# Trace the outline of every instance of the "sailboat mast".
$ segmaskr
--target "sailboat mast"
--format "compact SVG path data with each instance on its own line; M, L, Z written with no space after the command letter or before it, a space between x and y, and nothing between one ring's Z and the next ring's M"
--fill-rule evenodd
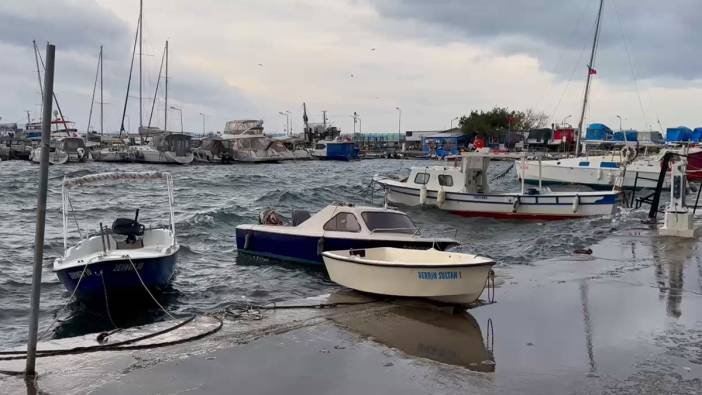
M164 108L164 131L167 131L167 125L168 103L168 40L166 40L165 47L165 77L164 81L165 85L164 86L165 91Z
M39 64L38 54L38 50L35 39L34 41L33 39L34 52L35 56L36 68L40 91L41 96L43 97L43 92L42 79ZM43 110L39 113L43 113Z
M125 130L124 123L125 120L128 101L131 85L135 54L136 51L139 28L141 24L141 13L138 20L138 25L135 33L134 40L133 49L131 58L130 65L128 80L124 103L120 129L120 138Z
M103 96L103 47L101 44L100 49L99 59L100 77L100 135L103 135L104 128L104 124L103 111L104 110L103 103L104 105Z
M140 128L143 127L142 102L142 58L143 26L143 0L140 0L140 13L139 36L139 124Z
M587 77L580 119L579 118L578 132L576 138L576 146L575 153L577 157L580 153L580 142L584 120L588 99L592 76L594 71L593 66L597 46L599 37L600 24L604 0L600 0L599 10L598 11L594 38L587 70Z
M97 68L96 69L96 75L94 80L94 84L91 97L91 103L89 112L89 116L86 129L86 139L91 127L92 116L94 105L96 89L101 67L102 46L101 45Z

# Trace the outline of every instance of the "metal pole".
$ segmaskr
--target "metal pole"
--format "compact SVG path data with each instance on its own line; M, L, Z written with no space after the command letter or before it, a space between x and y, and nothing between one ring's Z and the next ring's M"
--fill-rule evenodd
M101 44L100 49L99 59L100 65L100 88L101 86L100 93L100 134L102 137L104 131L103 127L104 123L103 112L104 107L103 92L103 47Z
M166 41L165 48L165 76L164 83L165 87L164 108L164 131L168 130L167 126L168 110L168 41Z
M200 114L202 117L203 133L204 136L206 132L205 123L205 115L204 113L200 113Z
M139 39L139 128L143 127L142 102L142 57L143 53L142 49L143 35L143 0L140 0L140 8Z
M35 246L31 298L31 307L25 376L32 376L36 374L35 369L38 323L38 318L40 302L40 294L44 241L47 192L48 185L49 145L53 93L55 46L47 43L46 52L46 69L44 75L42 129L39 188L35 234Z

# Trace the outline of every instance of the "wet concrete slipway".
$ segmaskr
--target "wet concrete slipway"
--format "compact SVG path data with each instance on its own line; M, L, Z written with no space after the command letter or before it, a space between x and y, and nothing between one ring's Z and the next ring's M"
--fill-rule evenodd
M44 393L149 394L207 393L212 394L374 394L533 393L543 394L634 393L702 393L702 264L699 241L663 239L642 225L640 229L621 230L592 246L592 254L565 256L497 270L496 301L454 315L447 309L410 300L376 301L364 295L343 291L279 305L349 302L335 307L240 311L219 315L224 324L219 332L195 341L159 348L48 357L38 359L39 378L29 386L21 377L1 376L2 393L40 392ZM173 332L138 343L168 341L206 332L220 325L214 316L202 316ZM96 344L95 335L42 342L41 348L62 348ZM25 361L3 361L0 370L21 370ZM114 335L111 342L138 335L143 329L134 329ZM163 322L142 328L150 332L173 324Z

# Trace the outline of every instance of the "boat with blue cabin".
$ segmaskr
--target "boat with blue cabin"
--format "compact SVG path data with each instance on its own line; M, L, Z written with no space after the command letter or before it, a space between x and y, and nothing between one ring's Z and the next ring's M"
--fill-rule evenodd
M266 261L278 261L317 266L323 266L322 252L327 251L387 247L425 249L434 248L442 250L458 244L455 240L447 238L430 238L419 235L419 229L407 214L396 210L378 207L361 206L345 203L333 203L313 215L306 211L299 210L292 212L292 224L284 225L282 219L272 210L266 210L260 218L260 224L248 224L236 226L236 239L238 254L251 256Z
M319 140L312 151L312 156L317 159L324 160L329 160L348 161L359 158L359 154L353 142L349 141L338 140Z
M79 300L86 303L105 303L109 295L119 295L119 298L108 298L112 303L140 296L145 292L151 293L161 291L169 286L174 275L176 264L176 257L180 247L176 240L173 205L173 184L169 173L154 171L148 172L116 172L95 174L74 178L64 178L62 195L64 242L64 254L53 262L53 270L66 289ZM96 186L118 182L127 182L132 183L138 181L164 181L168 196L170 225L163 227L147 227L139 222L139 207L136 210L134 218L116 218L110 227L105 227L101 222L99 231L92 235L84 233L73 210L68 191L75 188ZM68 224L75 222L81 239L74 246L68 247Z

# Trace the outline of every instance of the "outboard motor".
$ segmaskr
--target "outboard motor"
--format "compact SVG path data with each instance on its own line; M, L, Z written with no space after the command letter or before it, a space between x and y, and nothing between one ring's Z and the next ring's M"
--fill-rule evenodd
M123 235L127 236L126 241L127 244L134 244L137 240L137 236L144 236L145 226L138 222L139 209L137 209L133 220L128 218L118 218L113 222L112 227L112 232L115 234Z

